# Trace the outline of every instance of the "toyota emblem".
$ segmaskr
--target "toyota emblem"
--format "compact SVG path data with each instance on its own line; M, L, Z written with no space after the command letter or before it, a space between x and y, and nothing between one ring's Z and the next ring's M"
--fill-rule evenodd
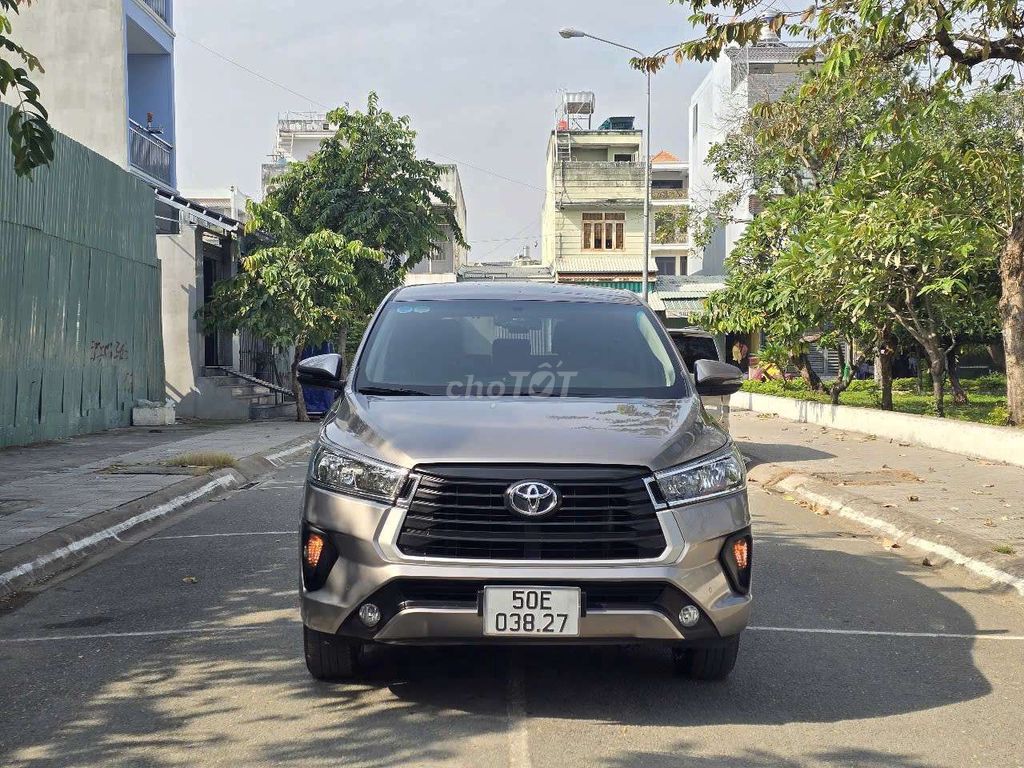
M526 480L513 484L505 492L505 504L510 511L525 517L537 518L546 516L556 511L561 504L561 494L557 489L546 483L539 481Z

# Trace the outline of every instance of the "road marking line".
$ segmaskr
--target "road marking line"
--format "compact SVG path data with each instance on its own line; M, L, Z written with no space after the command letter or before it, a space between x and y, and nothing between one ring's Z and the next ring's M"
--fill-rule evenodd
M1024 641L1024 635L1004 635L982 634L925 632L870 630L814 628L775 627L763 626L747 626L748 631L841 635L891 637L920 638L955 639L1017 641Z
M529 741L529 735L526 723L527 716L526 712L525 683L523 669L518 655L514 652L509 666L508 687L508 701L507 705L508 727L509 762L510 768L531 768L531 764Z
M0 575L0 587L62 558L70 556L110 538L118 539L119 535L139 525L164 516L177 509L199 499L216 490L230 488L237 483L232 475L225 475L210 482L191 492L174 498L154 508L40 556L34 560L16 567Z
M263 536L298 535L298 531L258 531L254 532L239 532L179 535L152 537L146 540L147 541L175 540L186 539L212 538L225 537L250 536Z
M153 637L227 633L252 631L270 628L265 625L251 625L249 626L189 628L147 631L99 633L80 635L66 635L44 636L21 638L0 638L0 644L58 641L73 641L107 639L136 638Z
M270 455L266 457L268 461L274 464L281 464L284 458L293 454L298 453L311 447L314 441L309 441Z
M530 768L528 734L526 730L525 685L523 671L518 661L513 660L510 670L508 685L508 707L510 752L513 768ZM143 631L96 633L76 635L58 635L17 638L0 638L0 644L14 644L18 643L154 637L204 634L211 635L274 629L279 625L249 625L189 628ZM748 631L762 632L884 637L983 640L1024 642L1024 635L1006 635L844 629L749 626Z

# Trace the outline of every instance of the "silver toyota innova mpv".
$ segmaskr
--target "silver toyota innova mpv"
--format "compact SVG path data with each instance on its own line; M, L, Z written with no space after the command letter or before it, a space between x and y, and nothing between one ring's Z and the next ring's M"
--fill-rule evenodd
M318 679L342 679L357 673L361 652L368 644L663 644L672 650L676 672L697 679L722 679L732 670L749 612L752 547L744 461L726 432L704 411L699 395L726 396L740 388L738 368L704 359L689 373L656 315L630 292L565 285L462 283L399 288L386 298L370 324L345 380L337 354L303 360L300 381L339 391L312 452L301 520L301 602L307 669Z

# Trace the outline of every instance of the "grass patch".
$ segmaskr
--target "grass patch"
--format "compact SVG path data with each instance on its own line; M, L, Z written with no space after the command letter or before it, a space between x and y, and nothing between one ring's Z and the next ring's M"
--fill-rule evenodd
M189 452L170 458L163 463L168 466L183 467L198 467L214 469L232 468L238 465L236 459L228 453L220 452Z
M1007 425L1008 419L1005 390L993 392L990 386L965 387L971 402L966 405L956 405L948 393L945 403L946 417L955 419L1000 426ZM824 403L831 403L828 393L810 391L802 379L788 382L772 381L762 382L744 381L743 391ZM906 390L893 388L893 406L896 412L921 415L935 415L931 392L916 392L908 386ZM840 404L855 407L879 408L881 403L880 390L873 381L855 381L840 397ZM898 380L902 382L915 380Z
M1009 545L999 545L995 547L994 546L993 551L1000 554L1009 555L1016 555L1015 549Z

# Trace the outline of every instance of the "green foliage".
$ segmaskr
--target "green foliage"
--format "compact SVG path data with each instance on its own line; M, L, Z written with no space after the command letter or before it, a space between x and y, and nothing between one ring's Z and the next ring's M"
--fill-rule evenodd
M19 5L28 5L32 0L0 0L0 96L5 96L14 107L6 127L10 139L15 171L18 176L29 176L34 168L48 164L54 157L54 133L48 122L48 115L40 100L40 91L30 77L30 72L44 72L38 59L10 37L13 31L12 16L19 13ZM4 58L3 54L10 54L14 63Z
M658 244L669 244L686 242L687 238L690 219L690 207L680 206L678 207L659 207L654 209L654 217L655 227L654 242Z
M328 120L337 130L306 162L296 164L275 181L267 201L270 207L285 216L299 233L308 234L327 229L349 240L356 240L384 254L387 271L373 270L361 276L361 281L379 282L379 296L401 281L401 259L407 258L406 267L413 266L432 251L436 243L452 233L460 244L466 245L455 215L455 202L439 182L443 167L416 156L415 135L408 117L396 117L381 108L376 94L370 93L365 113L345 106L329 113Z
M859 78L866 60L906 60L914 65L932 67L941 83L970 83L982 66L990 64L989 81L1003 85L1014 78L1011 70L1000 63L1024 63L1024 18L1018 0L960 0L956 3L909 0L863 0L854 4L843 0L820 0L767 11L762 4L744 0L685 0L692 9L689 22L705 31L701 37L680 45L673 56L678 63L686 59L701 61L717 59L723 48L735 42L741 46L760 40L766 33L810 40L804 58L819 61L826 78ZM636 67L657 69L664 61L638 60Z
M963 405L947 404L945 415L949 418L1001 426L1008 424L1008 414L1005 394L984 393L971 397L972 403ZM828 393L811 391L802 380L794 380L783 385L780 381L755 382L745 380L742 391L824 403L830 403ZM913 383L912 387L908 384L893 388L894 407L896 412L924 415L935 415L935 404L928 391L922 394L916 392L916 379L903 379L897 381ZM841 396L841 404L854 407L879 408L880 392L872 381L855 381Z
M294 231L287 219L267 206L250 203L250 225L271 232L277 244L262 248L243 258L241 272L217 284L212 300L205 305L200 315L205 328L220 328L236 331L243 328L277 346L302 348L308 344L319 344L336 338L339 328L349 322L352 312L359 312L363 290L357 277L358 265L364 261L382 261L384 256L356 241L349 241L337 233L323 230L304 236Z

